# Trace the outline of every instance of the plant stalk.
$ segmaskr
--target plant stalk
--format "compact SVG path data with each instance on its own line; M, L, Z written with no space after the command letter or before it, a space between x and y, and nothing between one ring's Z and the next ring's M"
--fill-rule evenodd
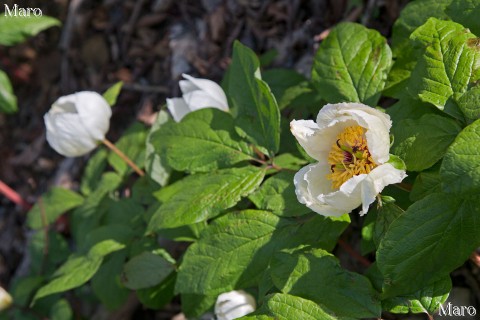
M114 152L132 168L139 176L143 177L146 173L142 170L129 158L111 142L109 140L105 139L101 142L107 147Z

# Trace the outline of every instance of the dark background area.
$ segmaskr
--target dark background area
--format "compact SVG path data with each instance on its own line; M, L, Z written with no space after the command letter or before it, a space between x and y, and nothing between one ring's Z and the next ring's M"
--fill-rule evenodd
M6 71L12 81L19 105L19 112L12 115L0 114L0 179L21 195L27 202L32 203L51 186L57 185L76 189L88 156L72 159L63 158L46 144L43 116L59 96L83 90L102 92L118 81L124 81L124 87L115 107L108 136L109 140L116 141L135 119L151 125L156 111L163 107L166 98L180 95L178 81L183 73L220 82L229 63L233 42L236 38L264 57L274 57L269 67L292 68L309 77L314 54L331 27L342 21L354 21L376 29L388 39L394 22L408 0L278 0L137 0L106 0L102 1L85 0L7 1L1 3L1 12L4 4L40 8L44 14L62 20L62 27L51 28L21 44L11 47L0 47L0 68ZM24 225L27 210L0 195L0 284L7 287L12 279L28 261L24 260L25 244L30 234ZM468 288L479 301L478 268L471 262L462 268L454 278L454 284ZM166 319L168 315L157 314L156 319Z

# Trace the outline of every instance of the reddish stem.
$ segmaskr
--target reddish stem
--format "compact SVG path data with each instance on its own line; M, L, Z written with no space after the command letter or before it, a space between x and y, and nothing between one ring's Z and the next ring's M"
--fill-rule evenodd
M0 193L4 195L7 198L27 211L31 209L32 206L21 197L16 191L12 189L2 181L0 179Z
M347 243L341 239L339 239L338 243L340 247L344 250L351 256L356 260L366 267L368 267L372 264L371 263L369 260L362 256L357 252Z

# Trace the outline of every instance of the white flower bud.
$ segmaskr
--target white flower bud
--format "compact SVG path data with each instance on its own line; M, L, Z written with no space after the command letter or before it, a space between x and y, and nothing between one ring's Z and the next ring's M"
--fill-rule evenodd
M193 111L211 107L219 109L228 113L229 110L227 98L222 88L216 83L210 80L205 79L195 78L184 73L183 76L187 80L181 80L179 83L183 96L182 98L173 98L167 99L167 106L175 121L178 122L187 114Z
M291 125L291 131L305 151L318 162L307 166L298 171L294 178L295 187L298 200L314 211L325 216L340 216L362 205L361 215L366 214L370 204L374 202L376 197L387 185L401 182L406 176L405 171L394 167L389 161L389 153L390 143L389 132L391 125L391 121L388 115L371 107L358 103L327 104L320 111L315 122L311 120L292 120Z
M73 157L84 155L94 149L105 137L105 135L109 128L111 114L112 114L111 108L105 99L99 93L88 91L77 92L77 93L61 97L53 103L52 107L44 117L45 124L47 129L46 136L48 142L53 149L64 156Z
M216 302L215 307L215 314L218 320L230 320L239 318L244 316L256 310L256 303L254 297L242 290L237 291L232 291L225 293L219 295Z
M12 298L8 292L1 287L0 288L0 311L2 311L8 308L12 303Z

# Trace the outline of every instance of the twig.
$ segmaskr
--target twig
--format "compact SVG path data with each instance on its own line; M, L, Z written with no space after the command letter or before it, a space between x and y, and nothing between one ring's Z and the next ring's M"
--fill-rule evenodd
M338 243L340 247L344 250L351 256L356 260L366 267L368 267L372 264L371 263L369 260L362 256L354 250L351 246L341 239L339 239Z
M105 139L101 142L105 145L111 150L115 153L131 167L139 176L143 177L146 173L142 170L129 158L119 149L112 143L109 140Z
M30 210L32 206L21 197L16 191L12 189L2 181L0 179L0 193L16 204L22 207L26 211Z

